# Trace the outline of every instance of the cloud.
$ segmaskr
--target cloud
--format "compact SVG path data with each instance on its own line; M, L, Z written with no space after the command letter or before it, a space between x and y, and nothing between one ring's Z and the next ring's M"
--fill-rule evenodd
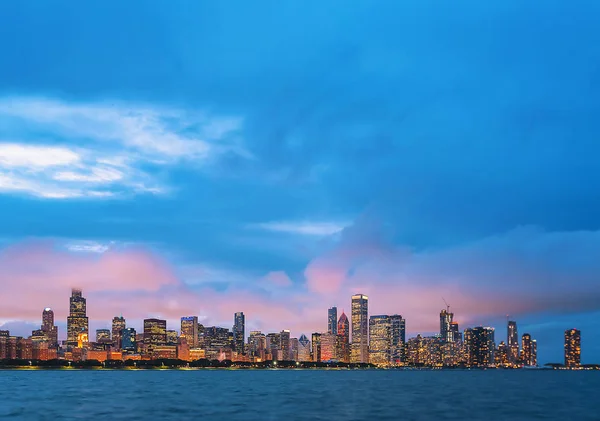
M272 271L267 274L264 278L265 283L270 286L281 287L288 287L293 285L293 283L287 274L283 271Z
M210 115L206 113L136 104L99 102L83 103L31 97L0 97L0 121L5 129L2 133L12 140L0 138L0 193L24 193L43 198L67 198L84 197L100 199L132 194L163 194L171 190L165 185L164 168L168 170L177 164L184 163L195 169L205 169L216 163L221 155L229 153L249 158L251 154L240 145L238 133L241 128L242 119Z
M327 236L335 234L343 230L346 224L335 222L311 222L307 221L293 222L279 222L276 221L272 222L254 224L249 227L271 231L285 233L315 236Z
M0 165L4 167L24 167L29 169L44 168L54 166L61 166L73 164L80 161L80 156L75 152L67 148L59 147L28 145L4 143L0 145Z

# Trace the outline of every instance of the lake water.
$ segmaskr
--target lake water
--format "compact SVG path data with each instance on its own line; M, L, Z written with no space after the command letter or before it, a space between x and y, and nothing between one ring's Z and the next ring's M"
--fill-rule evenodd
M224 420L228 421L361 420L576 420L600 420L600 372L534 371L391 371L367 370L363 371L285 370L141 370L134 371L85 370L7 370L0 372L0 419L31 420Z

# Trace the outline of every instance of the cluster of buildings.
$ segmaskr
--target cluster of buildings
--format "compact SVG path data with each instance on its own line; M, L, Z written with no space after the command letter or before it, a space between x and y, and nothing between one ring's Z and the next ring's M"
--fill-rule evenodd
M265 334L260 331L250 331L246 339L245 317L243 312L234 313L233 329L214 326L203 326L196 316L181 317L179 331L168 329L166 320L153 318L143 320L143 333L127 326L126 321L122 316L113 317L111 329L97 329L94 338L90 338L86 302L81 290L73 289L70 301L66 341L59 342L53 312L49 307L43 310L41 328L27 338L11 336L9 332L0 330L0 359L26 359L43 360L64 359L72 361L83 361L175 359L194 361L202 359L252 362L275 361L369 363L385 367L402 366L449 367L510 367L537 366L537 342L527 332L519 339L516 321L507 321L507 338L496 345L494 328L480 326L468 328L461 332L448 306L440 312L440 330L438 334L425 337L420 335L406 340L406 320L400 315L368 315L368 297L362 294L352 295L350 320L343 311L339 317L336 306L327 310L327 331L292 337L289 330ZM565 331L565 366L571 368L580 367L581 338L579 329Z

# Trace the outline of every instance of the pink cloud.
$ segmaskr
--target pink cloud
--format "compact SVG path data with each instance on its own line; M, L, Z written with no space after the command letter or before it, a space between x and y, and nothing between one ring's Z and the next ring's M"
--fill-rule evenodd
M278 287L288 287L293 284L291 280L287 274L283 271L272 271L267 274L264 278L264 280L267 284Z

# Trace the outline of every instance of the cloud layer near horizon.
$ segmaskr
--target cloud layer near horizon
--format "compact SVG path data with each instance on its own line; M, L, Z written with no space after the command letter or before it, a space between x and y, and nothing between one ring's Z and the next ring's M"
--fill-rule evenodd
M438 329L437 315L443 306L442 297L449 302L462 327L501 320L507 314L523 318L548 313L569 315L600 310L600 292L596 286L600 273L600 262L590 256L600 253L600 232L548 232L532 227L525 227L453 248L417 251L395 246L372 235L372 225L359 222L344 230L340 239L329 250L313 259L305 268L303 281L295 284L284 271L268 273L259 278L228 285L222 291L198 281L189 285L178 277L176 268L149 250L133 247L72 253L49 241L31 241L8 247L0 251L0 318L33 322L39 320L41 309L48 306L55 308L58 320L66 317L70 287L81 287L88 298L89 317L105 324L115 315L122 314L128 319L137 320L152 316L164 317L175 323L182 315L197 314L206 322L227 326L235 311L246 312L249 327L271 330L290 329L297 335L324 330L325 311L331 304L350 311L350 295L363 292L370 297L370 314L402 314L406 319L409 332L434 332ZM368 228L369 238L360 231ZM196 276L201 278L208 273L203 271Z

